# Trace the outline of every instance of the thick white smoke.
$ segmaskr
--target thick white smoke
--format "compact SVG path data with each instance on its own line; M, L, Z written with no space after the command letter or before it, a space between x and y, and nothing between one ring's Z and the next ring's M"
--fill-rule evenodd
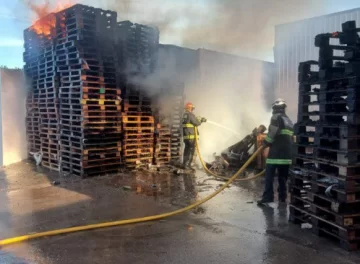
M261 124L268 125L270 114L265 102L264 92L263 76L272 74L271 70L273 65L258 61L205 50L200 50L199 55L199 81L196 86L191 87L187 87L186 92L187 99L193 101L197 108L196 113L231 130L236 131L239 136L227 130L212 124L203 124L200 129L201 135L200 145L203 154L206 159L210 159L214 152L218 153L241 139Z

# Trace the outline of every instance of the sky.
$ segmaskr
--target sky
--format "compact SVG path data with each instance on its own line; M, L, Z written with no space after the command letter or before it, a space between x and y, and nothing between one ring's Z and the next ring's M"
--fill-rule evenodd
M274 26L280 24L345 10L360 7L360 0L238 0L124 0L56 0L77 2L103 8L118 11L118 21L130 19L134 22L156 25L160 28L160 39L161 43L171 44L193 48L205 48L262 60L273 61L274 31ZM23 30L31 25L36 16L25 3L30 0L0 0L0 66L5 66L10 68L23 66ZM33 2L43 2L43 0L34 0Z

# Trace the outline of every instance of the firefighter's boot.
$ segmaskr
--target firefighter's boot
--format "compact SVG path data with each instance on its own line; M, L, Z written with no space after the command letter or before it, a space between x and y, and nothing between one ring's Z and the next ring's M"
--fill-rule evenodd
M189 157L189 159L187 163L186 168L191 170L194 171L196 170L192 167L192 163L194 156L194 152L192 152Z
M182 167L183 169L187 169L187 167L188 167L190 162L190 158L189 155L184 155Z

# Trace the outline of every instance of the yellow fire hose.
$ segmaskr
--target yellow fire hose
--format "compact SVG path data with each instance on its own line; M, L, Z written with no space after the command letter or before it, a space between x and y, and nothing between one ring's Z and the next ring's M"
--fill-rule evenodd
M241 174L246 168L255 158L259 154L263 148L259 147L255 152L239 170L220 188L210 195L200 200L195 203L188 206L171 212L150 216L138 218L108 222L87 225L68 228L59 229L55 230L36 233L34 234L26 235L0 240L0 248L12 244L22 242L42 237L47 237L76 232L116 226L138 223L157 220L176 215L192 209L206 202L214 197L221 192L226 188L235 180L237 176ZM205 170L207 169L200 155L199 156L200 160L201 160ZM254 176L242 179L243 180L250 180L255 178ZM198 154L200 149L197 146Z

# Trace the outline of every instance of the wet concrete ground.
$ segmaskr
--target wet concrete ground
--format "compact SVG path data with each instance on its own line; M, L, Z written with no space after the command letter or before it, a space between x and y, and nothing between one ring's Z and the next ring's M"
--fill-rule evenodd
M261 208L252 203L261 194L262 179L235 184L196 210L161 221L96 230L40 239L25 243L8 246L0 250L0 263L22 264L33 263L39 264L96 263L257 263L295 264L325 263L329 264L360 263L360 254L345 252L332 243L294 225L287 222L288 212L286 207L274 205L270 207ZM1 170L0 175L0 239L20 235L66 227L152 215L177 209L211 193L223 183L211 179L199 170L195 176L144 172L101 177L82 180L59 176L26 163L19 163Z

